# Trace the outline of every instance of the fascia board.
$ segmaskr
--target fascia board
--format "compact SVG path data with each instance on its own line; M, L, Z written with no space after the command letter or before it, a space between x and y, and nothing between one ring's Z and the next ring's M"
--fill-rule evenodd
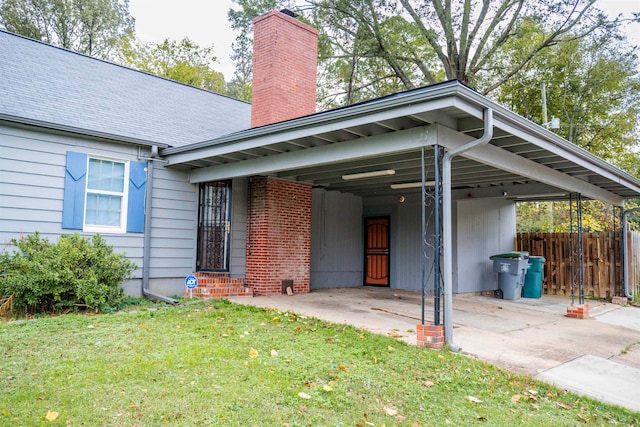
M435 126L429 125L366 138L285 153L242 161L192 170L189 179L189 183L198 183L254 175L267 174L311 166L315 166L368 158L372 157L417 149L423 146L435 144L436 138Z
M161 154L169 159L172 164L179 163L177 154L199 151L204 149L217 147L260 138L262 142L271 144L330 131L408 115L422 113L452 106L452 100L451 95L455 95L463 85L456 81L451 81L434 88L427 88L423 91L414 91L373 101L319 113L287 121L235 133L211 140L186 145L179 147L171 147L163 150ZM186 158L179 162L186 162L196 160L204 157L200 155L194 158ZM272 142L263 138L270 135L280 135ZM448 97L449 101L433 103Z
M453 106L453 98L440 98L442 99L424 101L420 103L414 103L388 110L380 111L365 115L359 114L355 117L313 125L306 127L287 130L275 133L268 133L259 136L240 138L225 143L221 143L193 151L167 155L168 150L163 151L162 154L169 165L182 163L258 148L293 140L350 128L404 116L432 111Z

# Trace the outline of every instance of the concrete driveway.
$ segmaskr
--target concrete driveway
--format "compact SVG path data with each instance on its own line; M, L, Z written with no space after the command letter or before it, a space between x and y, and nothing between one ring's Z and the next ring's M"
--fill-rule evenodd
M485 296L456 296L453 301L454 343L461 347L462 353L510 370L537 377L567 389L640 412L640 335L640 308L619 306L598 301L589 301L591 318L585 320L565 317L567 307L571 302L570 298L546 295L540 299L502 300ZM415 327L421 320L421 298L419 293L383 288L360 287L315 290L308 294L286 295L249 298L230 298L234 302L298 313L338 323L345 323L374 332L394 336L412 344L416 344ZM425 299L425 323L431 323L433 316L432 297Z

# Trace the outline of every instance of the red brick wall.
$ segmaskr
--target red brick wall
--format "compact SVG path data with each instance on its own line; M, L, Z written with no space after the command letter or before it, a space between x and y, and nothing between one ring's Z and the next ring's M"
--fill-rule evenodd
M252 108L251 127L257 127L315 113L316 109L317 38L317 30L289 16L277 11L273 11L254 19L254 43L252 89Z
M310 271L311 224L311 185L261 177L250 179L248 195L246 284L252 288L255 295L281 294L282 290L282 280L293 280L295 293L309 293Z

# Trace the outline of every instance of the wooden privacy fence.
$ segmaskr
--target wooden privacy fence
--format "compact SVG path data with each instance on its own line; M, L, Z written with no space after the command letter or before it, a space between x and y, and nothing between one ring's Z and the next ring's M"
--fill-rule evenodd
M546 260L544 267L543 293L571 295L572 278L571 257L572 259L571 241L573 237L574 251L575 294L579 295L578 282L578 257L577 234L563 233L518 233L515 240L515 248L519 251L528 251L530 255L543 256ZM622 295L622 257L620 241L621 237L620 233L609 232L583 233L584 295L602 298L608 298ZM640 269L637 264L640 259L640 233L634 232L629 232L629 288L632 294L639 280Z

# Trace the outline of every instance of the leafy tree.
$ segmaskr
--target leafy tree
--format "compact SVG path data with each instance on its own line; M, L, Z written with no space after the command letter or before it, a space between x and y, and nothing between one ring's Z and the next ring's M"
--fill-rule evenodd
M545 201L541 202L522 202L517 204L517 227L519 232L569 232L571 228L571 216L569 202L565 201ZM582 227L584 232L618 231L621 226L620 212L611 205L595 200L588 200L582 202ZM573 231L577 233L577 220L573 212Z
M112 59L120 40L125 34L134 32L134 19L130 16L128 8L128 0L0 0L0 26L9 31L102 59Z
M548 122L543 111L543 99L546 98L546 106L551 114L559 117L562 126L554 131L566 139L611 162L633 173L637 172L638 156L635 151L638 140L638 125L640 121L640 99L636 96L640 89L640 81L637 76L638 60L635 50L626 43L618 33L611 31L604 33L597 31L580 39L571 37L544 51L526 65L516 78L505 83L498 92L498 100L520 114L538 123ZM500 62L518 61L524 46L532 40L545 38L543 26L538 22L526 21L520 26L518 34L507 45L510 52L502 57Z
M147 43L141 42L131 37L127 37L123 40L117 61L122 64L133 68L200 88L221 93L225 91L224 76L212 68L218 60L213 53L213 46L202 48L188 38L177 41L167 39L160 43Z
M490 93L515 76L540 52L564 39L570 32L574 38L583 37L598 28L613 28L621 22L617 19L609 23L600 11L593 7L594 0L566 0L562 1L540 0L468 0L457 2L437 0L305 0L296 10L305 13L306 17L320 32L320 64L323 90L332 97L327 106L349 103L376 96L450 79L458 79L477 88L484 93ZM499 71L494 64L516 33L519 23L526 19L535 19L544 24L545 37L532 41L525 46L519 61L501 64ZM241 31L241 37L249 37L251 18L272 9L290 5L285 0L235 0L241 9L230 12L229 16L235 28Z

